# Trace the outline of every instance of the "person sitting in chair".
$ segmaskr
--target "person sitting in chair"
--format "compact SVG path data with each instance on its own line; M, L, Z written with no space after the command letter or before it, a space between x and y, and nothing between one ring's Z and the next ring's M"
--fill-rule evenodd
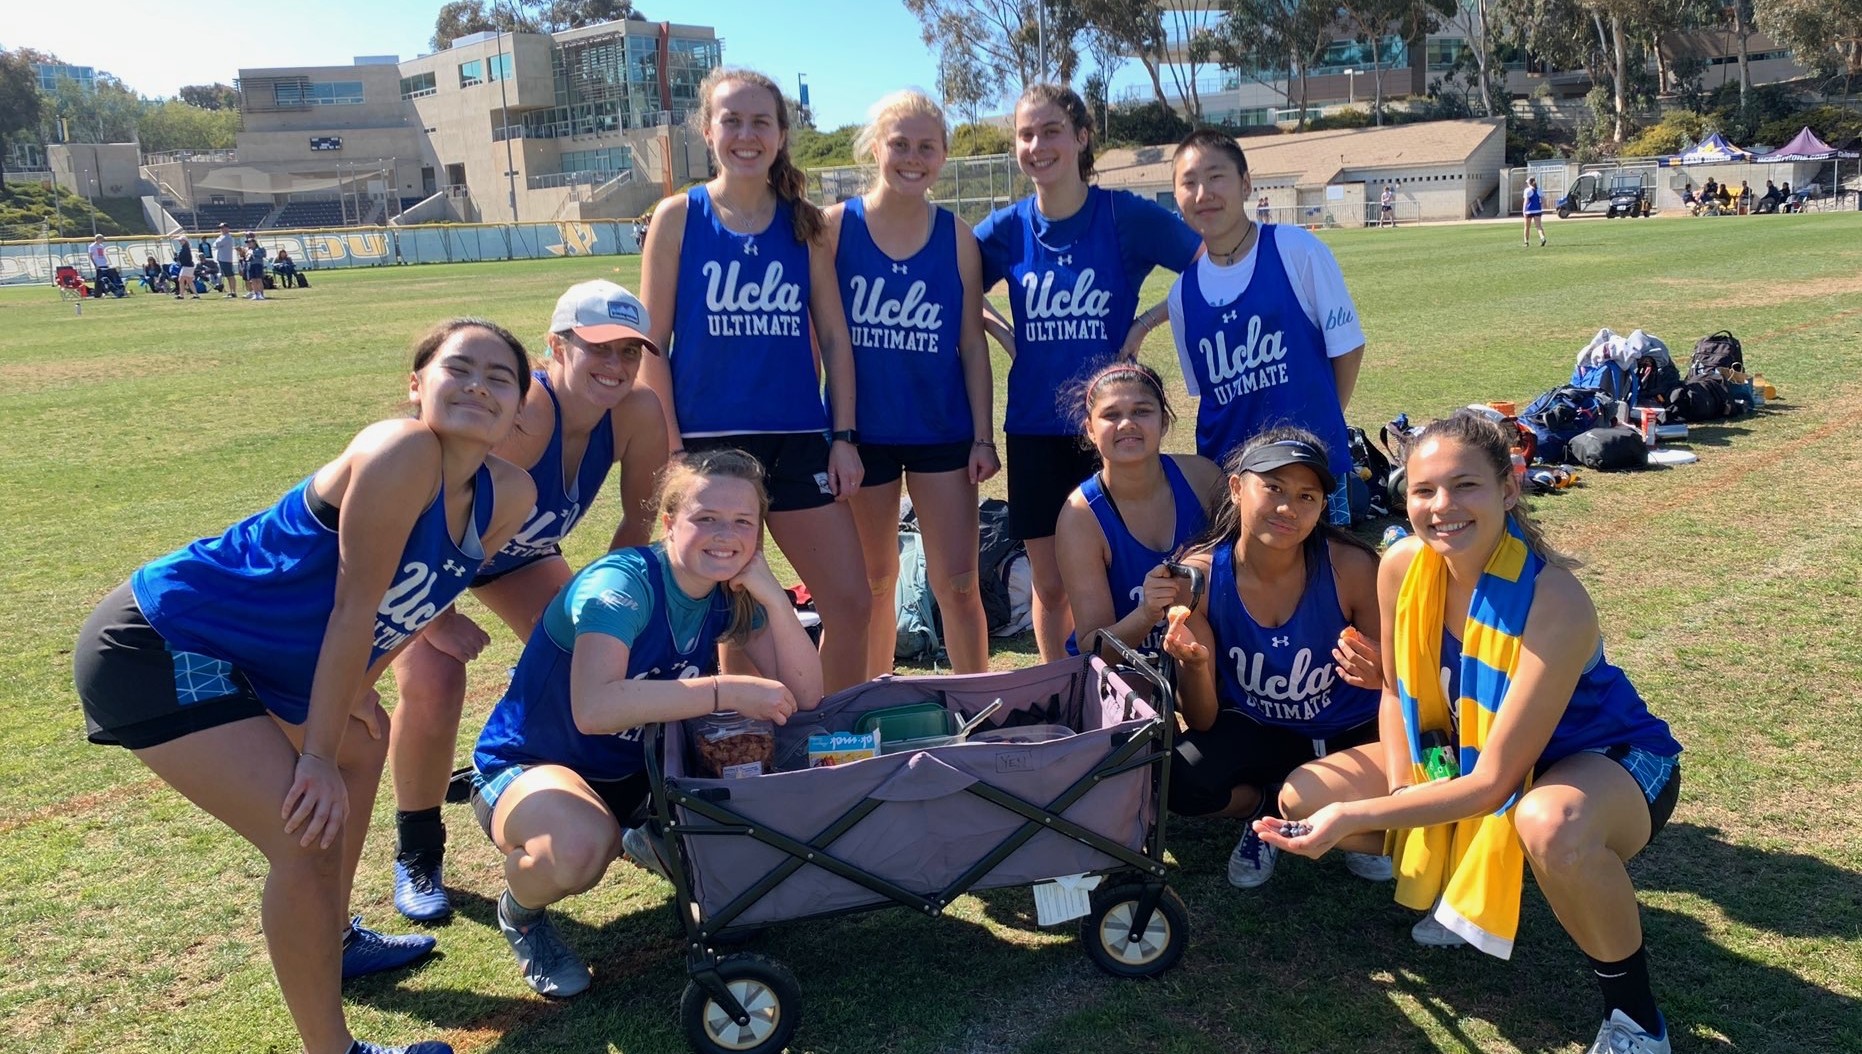
M158 262L153 254L148 254L141 275L141 281L145 288L152 292L158 293L165 292L167 285L166 271Z
M281 287L286 288L294 287L307 288L309 283L298 271L286 248L281 247L274 254L272 268Z
M1681 196L1681 201L1691 215L1699 215L1703 206L1702 199L1695 194L1692 183L1686 183Z

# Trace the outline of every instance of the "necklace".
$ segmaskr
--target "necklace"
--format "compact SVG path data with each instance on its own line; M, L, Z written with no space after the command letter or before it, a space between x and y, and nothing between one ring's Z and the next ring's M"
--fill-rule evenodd
M1257 225L1249 222L1247 228L1235 245L1228 251L1218 251L1211 247L1208 254L1212 260L1224 266L1232 264L1245 248L1250 245L1258 229Z

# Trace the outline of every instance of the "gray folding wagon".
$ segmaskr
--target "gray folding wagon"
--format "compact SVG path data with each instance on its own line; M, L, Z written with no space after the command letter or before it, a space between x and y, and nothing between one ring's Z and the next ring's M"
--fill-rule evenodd
M839 692L777 730L774 773L742 779L704 779L693 762L691 738L679 722L649 727L647 751L656 840L662 842L684 931L690 980L681 1003L681 1022L694 1051L773 1054L788 1045L801 1019L800 987L790 970L766 955L717 951L772 923L824 918L896 904L936 917L964 892L1099 875L1079 931L1087 954L1102 970L1123 977L1152 977L1177 964L1188 940L1187 910L1165 883L1164 819L1175 716L1170 680L1135 655L1115 670L1096 657L1078 657L1018 671L975 675L883 678ZM884 755L834 767L806 768L808 734L851 730L867 712L930 700L967 720L999 700L1002 705L978 727L988 730L1060 725L1045 742L1009 742L1016 732L995 733L992 742L960 742Z

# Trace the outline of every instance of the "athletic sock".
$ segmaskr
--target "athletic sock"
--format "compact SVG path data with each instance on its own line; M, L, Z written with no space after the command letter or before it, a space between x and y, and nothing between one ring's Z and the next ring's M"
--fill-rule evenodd
M1630 957L1614 962L1605 962L1591 957L1590 962L1599 984L1604 1001L1604 1015L1607 1019L1613 1011L1620 1010L1653 1036L1662 1029L1662 1020L1652 994L1645 947L1640 945Z
M397 856L409 856L426 851L443 851L446 839L445 827L441 819L441 810L438 806L425 809L396 812Z
M518 903L508 887L500 895L498 911L504 922L521 931L526 930L542 919L545 913L545 908L528 908Z

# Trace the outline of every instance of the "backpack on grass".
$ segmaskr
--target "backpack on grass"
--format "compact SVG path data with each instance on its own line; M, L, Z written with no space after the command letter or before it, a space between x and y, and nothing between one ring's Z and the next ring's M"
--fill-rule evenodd
M928 583L922 536L918 531L901 529L899 533L899 572L895 587L896 636L895 659L922 665L935 665L943 656L938 615L934 597Z
M1591 429L1607 423L1614 417L1614 400L1600 390L1566 385L1544 393L1526 406L1518 415L1518 422L1533 436L1533 455L1537 460L1554 464L1568 461L1567 447L1571 440Z
M1637 429L1625 426L1608 426L1591 429L1572 439L1568 445L1568 456L1586 467L1602 471L1613 471L1642 467L1647 464L1647 451L1643 437Z
M1635 405L1639 403L1639 374L1626 369L1618 362L1611 358L1603 361L1581 364L1575 368L1567 387L1585 388L1600 391L1612 399L1627 402Z
M1699 377L1719 370L1723 375L1745 372L1741 342L1728 331L1722 330L1700 339L1695 346L1690 363L1689 377Z

